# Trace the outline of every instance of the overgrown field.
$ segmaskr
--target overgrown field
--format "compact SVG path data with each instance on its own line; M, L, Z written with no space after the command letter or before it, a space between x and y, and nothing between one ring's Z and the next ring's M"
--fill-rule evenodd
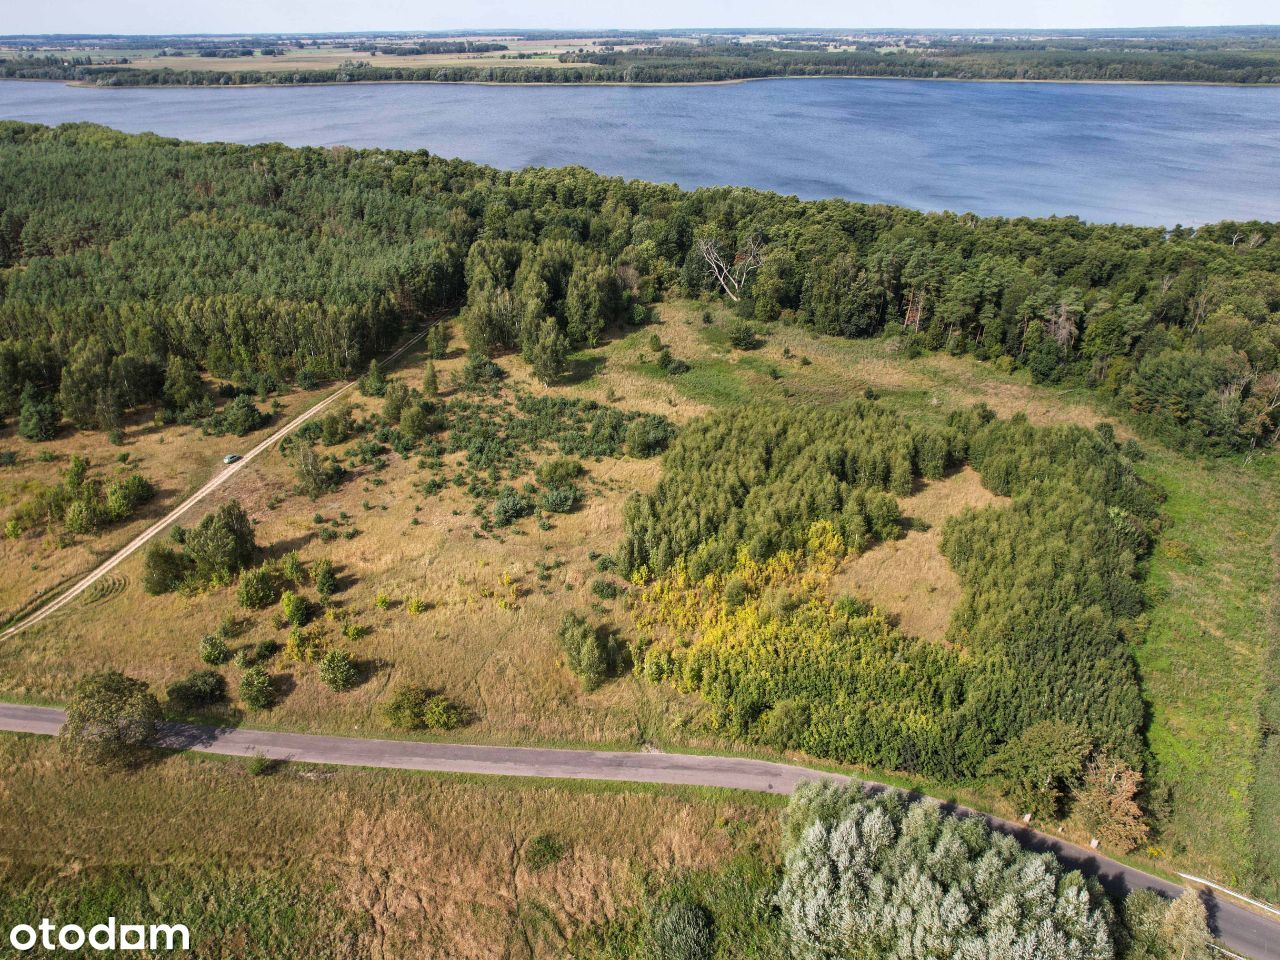
M397 772L279 766L253 776L247 762L184 756L167 758L128 774L83 770L50 740L0 735L0 802L9 813L0 820L0 922L7 928L42 917L88 927L104 918L189 924L195 957L243 960L314 957L393 958L408 956L467 958L562 957L597 926L623 921L665 877L717 868L737 856L776 859L776 799L708 791L421 776Z
M162 425L142 415L129 417L121 426L117 445L105 441L103 435L81 432L67 433L34 447L17 438L17 423L0 426L0 447L13 455L14 462L0 468L0 516L7 520L46 498L50 490L60 487L76 456L88 462L90 479L104 485L137 474L153 486L153 496L121 522L103 518L89 530L72 530L62 516L51 517L47 509L38 509L19 535L0 538L0 623L7 623L56 588L76 581L170 510L223 467L222 460L227 453L241 453L257 444L283 421L298 414L323 396L324 390L299 390L277 397L278 411L266 424L243 435L216 436L195 425ZM96 588L90 598L99 601L122 590L127 584L117 577ZM270 401L260 404L264 411L271 407Z
M500 459L498 479L466 477L467 450L439 451L440 466L387 450L364 457L357 438L329 448L350 472L343 484L312 499L298 493L292 460L276 452L248 468L222 496L239 498L254 521L256 538L277 560L296 550L305 567L330 559L338 572L337 619L316 618L306 629L327 644L350 650L366 671L355 689L336 694L306 658L274 660L283 696L273 710L245 714L252 725L387 735L382 705L397 686L411 682L444 694L468 710L468 724L442 736L505 742L644 744L728 748L737 742L700 698L626 671L588 692L567 668L558 634L566 609L614 630L623 646L631 639L628 595L637 589L602 562L625 538L623 503L632 492L657 490L660 462L627 455L582 458L581 499L571 513L545 513L494 526L495 492L508 485L518 493L557 447ZM1262 598L1273 585L1269 537L1278 503L1272 458L1206 463L1145 442L1136 471L1169 497L1159 510L1163 527L1145 571L1147 610L1124 635L1138 662L1137 681L1154 714L1148 736L1156 778L1170 788L1163 832L1147 855L1242 884L1265 882L1275 841L1265 806L1274 791L1258 766L1267 626ZM1107 418L1086 396L1029 384L1023 377L943 354L908 359L900 337L852 343L787 327L774 328L754 350L739 350L729 342L730 320L718 307L678 301L661 307L656 326L611 332L604 345L573 355L569 382L548 391L518 358L499 358L508 379L479 393L458 389L467 363L456 334L445 359L434 361L443 403L516 403L516 397L556 395L666 417L678 424L745 400L834 403L872 391L879 407L905 415L919 429L945 428L949 415L980 399L1004 418L1022 412L1035 424L1093 425ZM119 596L79 608L8 643L0 653L0 674L11 697L60 700L87 670L114 667L163 687L201 667L197 641L230 622L232 652L288 640L271 613L245 611L232 588L149 596L140 588L142 558L129 566L130 585ZM940 543L947 518L967 507L1007 509L1008 499L992 494L969 468L915 484L896 500L907 532L838 563L827 586L873 604L909 635L922 637L941 651L962 589ZM422 386L429 359L420 351L390 377L415 388ZM351 417L358 422L380 413L384 399L361 396ZM1017 811L980 787L970 798L1010 813ZM663 349L691 369L671 374L659 362ZM244 665L223 667L234 690ZM905 766L886 758L862 758L873 765ZM949 787L918 778L937 793ZM298 591L316 600L313 583ZM432 476L444 482L424 495Z

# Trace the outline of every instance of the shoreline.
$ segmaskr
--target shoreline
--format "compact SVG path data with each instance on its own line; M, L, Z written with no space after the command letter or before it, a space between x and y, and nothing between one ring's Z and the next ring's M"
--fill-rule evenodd
M850 74L831 75L784 75L711 80L637 82L631 81L564 81L422 80L402 79L298 82L209 84L165 83L106 85L85 81L48 78L0 78L0 82L17 82L59 84L80 89L119 90L164 89L208 89L212 90L400 85L583 88L599 87L660 88L719 86L772 81L841 80L976 84L1192 87L1273 90L1280 89L1280 83L1250 83L1215 81L1101 79L1028 79L890 76Z

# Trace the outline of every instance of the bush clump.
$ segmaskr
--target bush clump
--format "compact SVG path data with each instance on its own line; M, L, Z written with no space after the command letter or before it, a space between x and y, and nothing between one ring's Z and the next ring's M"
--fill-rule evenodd
M310 619L310 605L305 598L291 590L285 590L281 595L280 600L281 614L286 622L293 627L304 627Z
M538 483L549 488L564 486L574 482L584 475L585 469L580 460L571 457L561 456L546 461L538 466L535 473Z
M203 636L199 642L199 654L201 661L211 666L217 666L225 663L231 658L231 652L224 638L215 634L210 634Z
M205 708L226 700L226 680L219 672L212 670L204 670L191 673L188 677L170 684L167 689L167 700L184 710Z
M538 507L546 512L557 513L570 513L582 498L582 492L578 487L572 484L567 484L562 486L552 487L544 490L539 494L537 502Z
M391 726L401 730L449 730L460 726L464 719L463 711L445 696L434 693L425 687L414 685L403 685L394 692L383 708L384 715Z
M263 567L246 571L241 575L237 591L237 600L243 608L256 610L264 609L275 603L278 595L274 580L269 570Z
M240 698L246 705L255 710L267 710L274 706L279 697L273 679L263 665L256 665L248 668L243 674L239 688Z
M581 681L584 690L588 692L595 690L618 671L621 665L621 655L609 631L591 624L583 618L573 613L566 613L557 634L566 665Z
M520 519L531 515L534 511L535 505L532 499L509 486L500 489L496 499L493 512L493 521L495 526L500 527L508 526Z
M529 870L536 872L561 860L566 852L565 845L556 835L549 833L541 833L531 838L526 845L524 853L524 863Z
M351 689L359 683L359 669L349 653L338 650L330 650L321 658L319 666L319 676L322 682L339 693Z
M715 937L712 918L709 912L700 904L683 899L671 899L655 905L650 914L648 937L651 954L655 960L710 960L713 954Z

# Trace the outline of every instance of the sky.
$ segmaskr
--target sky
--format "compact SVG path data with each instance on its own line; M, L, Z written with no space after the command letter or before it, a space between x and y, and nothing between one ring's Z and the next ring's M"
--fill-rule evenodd
M1248 24L1280 22L1280 7L1275 0L945 0L898 0L892 3L845 0L744 0L731 4L709 0L646 0L642 3L608 3L595 0L375 0L49 0L0 0L0 33L115 33L132 34L448 30L478 28L593 28L650 29L668 27L932 27L955 28L1018 27L1028 28Z

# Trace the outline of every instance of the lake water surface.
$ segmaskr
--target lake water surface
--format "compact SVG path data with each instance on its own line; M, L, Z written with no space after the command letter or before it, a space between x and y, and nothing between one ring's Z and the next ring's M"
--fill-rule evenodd
M1280 89L1146 85L975 83L895 80L797 79L730 84L671 87L514 86L387 84L241 88L78 88L56 83L0 81L0 118L42 122L93 121L131 132L146 131L193 140L418 148L506 168L580 164L603 173L694 186L744 185L812 198L833 197L999 215L1076 215L1092 221L1195 225L1225 219L1280 219Z

